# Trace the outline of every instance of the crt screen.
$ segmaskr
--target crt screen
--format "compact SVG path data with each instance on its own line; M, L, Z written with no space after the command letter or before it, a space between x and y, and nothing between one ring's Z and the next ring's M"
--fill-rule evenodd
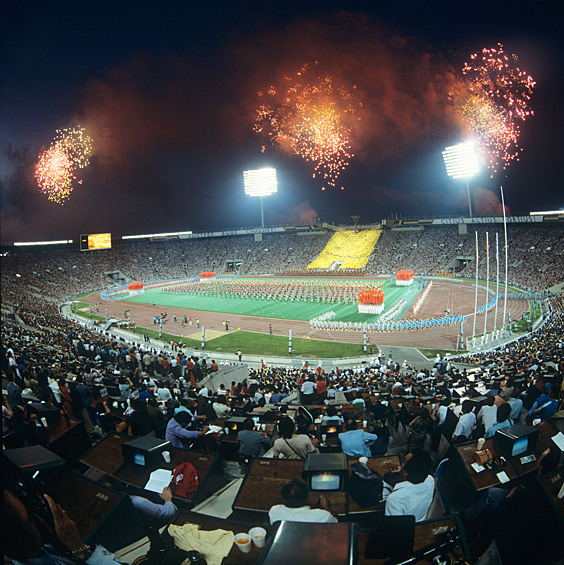
M529 438L525 437L523 438L519 438L515 440L513 447L511 456L514 457L520 455L524 453L528 450L528 439Z
M311 477L311 490L316 491L331 491L340 489L340 475L337 473L325 472L314 474Z
M145 466L145 456L144 454L140 452L136 452L135 454L134 452L133 459L134 463L141 466Z

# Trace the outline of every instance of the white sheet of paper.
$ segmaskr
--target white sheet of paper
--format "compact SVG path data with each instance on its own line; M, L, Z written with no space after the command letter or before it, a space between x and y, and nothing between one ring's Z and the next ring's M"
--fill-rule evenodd
M485 467L484 467L480 465L476 462L475 462L470 466L477 472L475 473L479 473L485 470Z
M509 480L510 480L505 471L503 471L496 474L500 482L503 483L509 482Z
M173 475L172 471L164 469L157 469L150 474L149 480L145 486L145 490L147 490L158 493L162 493L163 489L169 486L172 479Z
M560 432L551 438L552 440L557 446L561 451L564 451L564 433Z
M207 431L205 435L211 434L213 433L217 433L223 430L224 429L219 426L213 425L211 425L210 424L208 432Z

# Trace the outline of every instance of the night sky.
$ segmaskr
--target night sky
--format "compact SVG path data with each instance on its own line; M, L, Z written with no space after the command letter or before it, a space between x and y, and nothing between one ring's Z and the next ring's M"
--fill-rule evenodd
M560 0L415 2L384 0L377 2L160 2L131 1L55 2L4 2L1 15L1 109L0 122L1 242L78 237L81 233L110 231L116 235L186 230L200 231L260 225L260 202L243 195L243 170L268 166L278 169L279 192L263 201L267 225L324 221L351 224L350 214L361 215L361 223L375 222L385 217L464 215L467 211L466 184L447 177L441 153L445 146L459 143L468 132L447 102L450 85L472 53L503 43L505 53L518 55L517 66L536 80L531 103L534 115L521 125L520 160L492 178L486 168L472 180L479 215L500 214L499 188L502 184L510 215L564 208L561 170L564 86L562 15ZM252 128L262 92L317 60L319 71L350 91L362 106L350 137L354 155L335 188L322 191L322 181L312 177L313 165L283 147L272 146ZM93 139L94 149L90 164L76 176L81 180L64 206L49 201L39 191L33 174L39 153L49 147L57 129L81 124Z

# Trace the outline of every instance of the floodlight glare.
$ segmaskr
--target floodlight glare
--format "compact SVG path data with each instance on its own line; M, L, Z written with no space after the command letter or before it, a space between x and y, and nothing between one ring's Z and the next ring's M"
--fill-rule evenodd
M473 142L466 142L445 148L443 152L443 157L448 175L455 179L465 179L466 183L468 196L469 216L472 217L472 206L470 189L468 179L472 177L479 172L480 165L476 155Z
M277 188L276 169L272 168L263 168L263 169L244 171L244 183L245 193L250 196L258 196L262 197L270 195L277 192Z
M263 168L263 169L244 171L244 185L245 193L249 196L259 196L261 199L261 224L264 228L264 218L263 197L277 192L277 188L276 169L272 168Z
M470 178L479 172L479 163L474 149L474 145L471 141L448 147L443 151L443 156L448 175L456 179L461 178Z

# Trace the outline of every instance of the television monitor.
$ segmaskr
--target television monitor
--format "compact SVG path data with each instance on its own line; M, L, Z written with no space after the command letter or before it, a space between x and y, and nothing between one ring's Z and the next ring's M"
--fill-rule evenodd
M346 456L342 453L309 453L304 464L303 477L306 481L311 491L338 491L344 489L345 482L348 471Z
M520 424L516 424L497 431L494 436L494 441L504 456L509 457L515 457L534 450L539 436L539 430L531 426L527 426Z
M336 422L326 423L321 425L320 430L321 434L336 435L342 431L342 424L338 421L334 421Z
M230 433L234 433L236 434L241 428L242 430L242 424L245 422L246 418L242 417L235 416L230 418L225 421L225 427L227 427L228 428Z
M49 404L40 402L31 402L27 404L28 410L31 413L35 413L40 420L48 425L58 422L60 419L60 413L59 409Z
M164 462L162 455L162 451L171 451L172 447L170 442L161 439L144 436L121 445L122 453L125 462L134 464L139 466L150 467L162 466Z
M310 480L309 485L311 491L337 491L342 490L343 475L337 471L320 471L310 473Z

